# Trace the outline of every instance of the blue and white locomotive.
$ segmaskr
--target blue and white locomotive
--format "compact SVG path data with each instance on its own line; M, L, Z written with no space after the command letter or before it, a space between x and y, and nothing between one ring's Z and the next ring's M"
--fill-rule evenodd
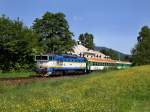
M35 56L35 60L37 63L37 67L36 72L39 73L46 75L57 74L64 74L70 72L80 72L85 73L86 71L86 58L82 57L75 56L71 55L58 55L52 54L48 54L46 55L39 55Z

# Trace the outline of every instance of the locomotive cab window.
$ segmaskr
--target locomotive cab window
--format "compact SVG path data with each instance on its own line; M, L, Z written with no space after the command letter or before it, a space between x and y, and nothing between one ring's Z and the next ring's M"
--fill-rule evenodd
M36 60L48 60L48 56L36 56Z
M41 60L41 56L36 56L36 58L35 56L36 60Z

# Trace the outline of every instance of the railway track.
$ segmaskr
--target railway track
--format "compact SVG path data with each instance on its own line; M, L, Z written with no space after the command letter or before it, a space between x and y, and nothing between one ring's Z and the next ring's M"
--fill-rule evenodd
M26 81L30 80L28 81L33 80L44 80L52 78L57 78L70 77L78 77L86 74L70 74L72 75L68 74L70 75L59 75L45 76L37 76L23 77L15 77L11 78L13 77L4 78L0 78L0 81L13 81L11 82L15 81L13 82L18 81Z

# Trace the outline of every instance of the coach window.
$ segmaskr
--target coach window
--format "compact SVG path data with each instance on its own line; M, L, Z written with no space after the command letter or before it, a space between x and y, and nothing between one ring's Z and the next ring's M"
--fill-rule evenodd
M95 62L93 62L93 67L95 64Z
M90 62L91 67L93 64L93 62Z
M52 60L52 56L49 56L49 60Z
M97 66L99 66L99 62L97 62Z
M95 66L95 62L93 62L93 66Z
M105 66L105 63L103 63L103 66Z
M100 63L102 64L103 67L104 65L104 63Z
M92 62L93 67L94 66L94 62Z
M95 62L93 62L93 67L95 64Z

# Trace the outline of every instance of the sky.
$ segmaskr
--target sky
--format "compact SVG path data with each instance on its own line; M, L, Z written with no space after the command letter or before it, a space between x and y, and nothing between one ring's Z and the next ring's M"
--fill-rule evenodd
M74 37L73 38L77 40L80 34L83 33L87 33L85 32L92 33L94 36L94 42L96 46L102 46L114 49L120 51L124 53L130 54L131 49L133 48L136 43L136 39L141 28L145 25L149 26L150 24L150 0L0 0L0 15L4 14L12 19L16 19L18 16L27 26L31 26L35 18L39 18L47 11L56 13L59 12L63 12L65 15L70 27L70 31L74 33Z

